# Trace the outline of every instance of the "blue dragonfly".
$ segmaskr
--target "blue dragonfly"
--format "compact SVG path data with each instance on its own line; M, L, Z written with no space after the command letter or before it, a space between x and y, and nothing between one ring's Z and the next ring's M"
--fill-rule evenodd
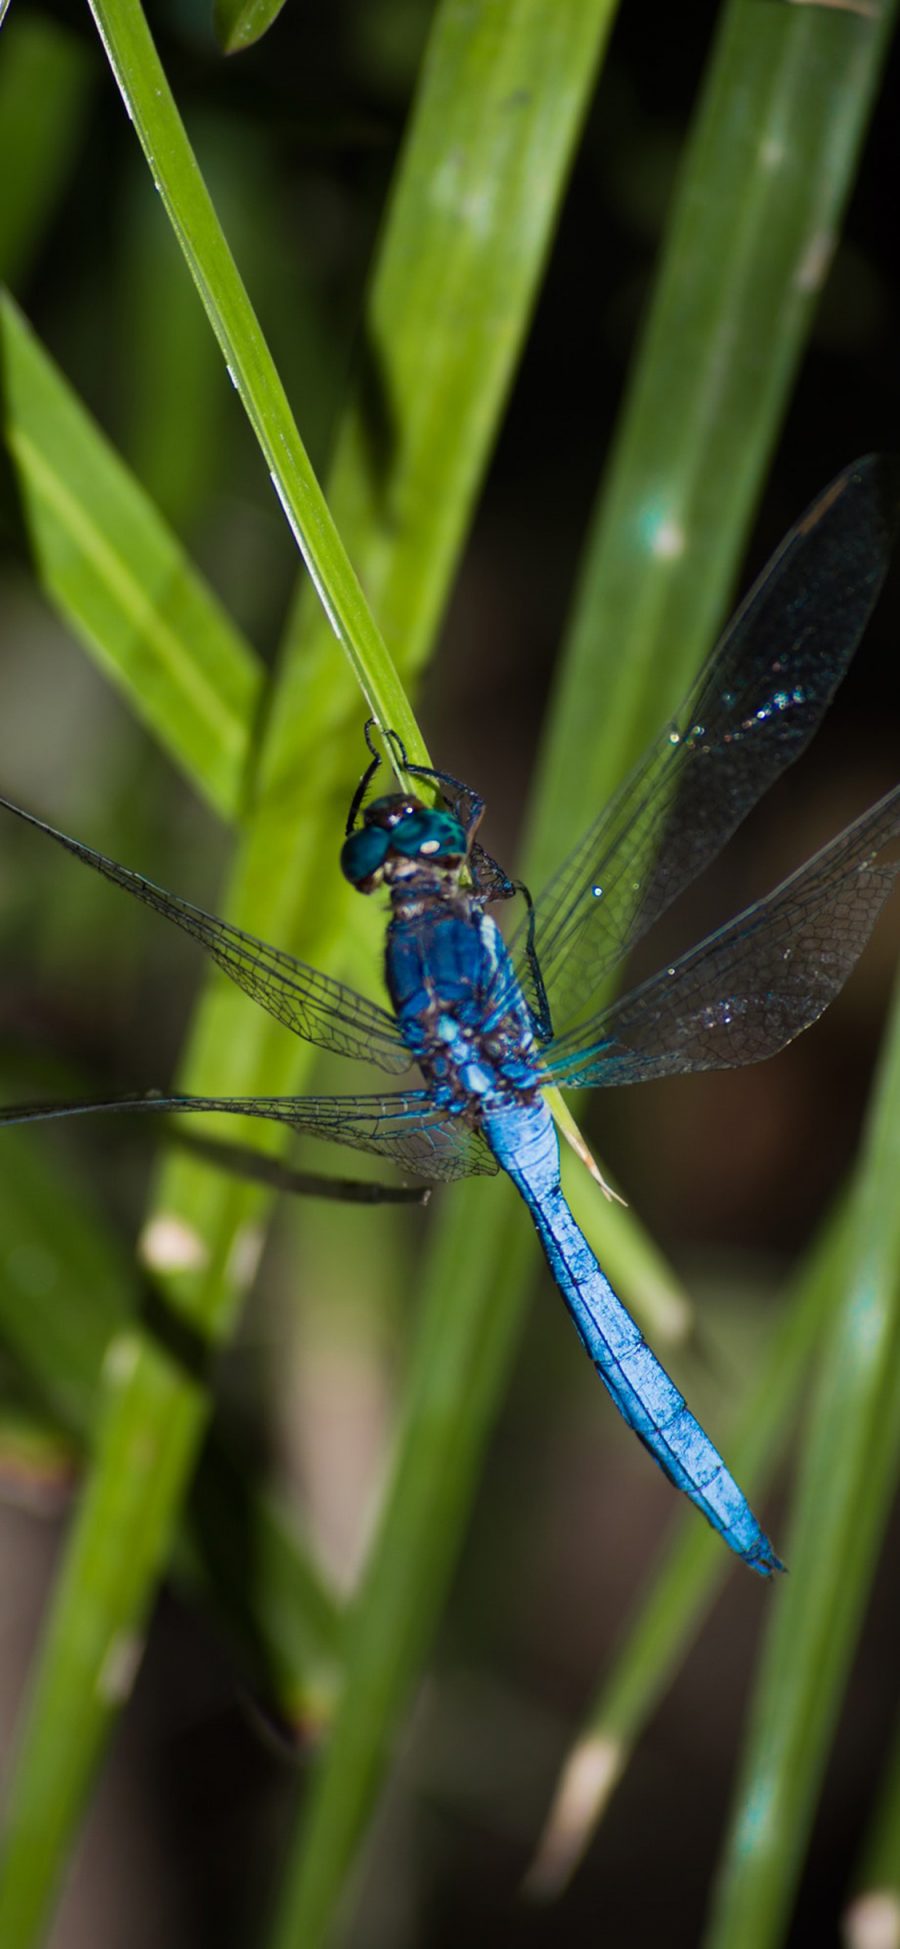
M795 526L736 614L686 700L535 902L483 849L476 837L485 802L452 775L411 764L388 733L398 768L424 788L367 796L381 760L376 749L350 807L340 864L349 882L364 895L383 887L389 896L385 973L393 1011L178 897L3 799L0 805L190 934L238 986L301 1038L399 1076L416 1063L422 1080L384 1094L240 1098L153 1096L94 1103L7 1106L0 1121L9 1124L94 1111L211 1112L265 1119L372 1153L432 1182L505 1169L523 1200L583 1345L615 1404L661 1468L751 1569L766 1577L782 1566L738 1485L604 1275L561 1190L558 1142L544 1087L603 1087L758 1061L778 1051L822 1013L856 963L892 886L898 865L881 857L900 832L899 785L775 890L618 1000L597 1005L597 990L626 953L714 857L771 783L807 746L848 666L879 591L900 521L900 478L893 462L869 455L840 474ZM523 891L527 911L508 948L486 907Z

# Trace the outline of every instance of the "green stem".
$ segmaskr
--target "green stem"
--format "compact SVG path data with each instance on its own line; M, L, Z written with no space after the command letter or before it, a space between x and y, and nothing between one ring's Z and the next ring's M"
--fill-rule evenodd
M165 207L219 343L231 377L263 453L271 479L326 615L375 717L398 730L411 757L427 763L427 754L404 690L357 579L307 455L274 362L195 159L143 13L136 0L91 0L94 18L114 74Z

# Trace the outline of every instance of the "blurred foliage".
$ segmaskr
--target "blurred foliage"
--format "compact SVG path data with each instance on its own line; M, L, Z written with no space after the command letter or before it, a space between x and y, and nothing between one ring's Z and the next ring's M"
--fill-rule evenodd
M613 10L599 0L257 4L153 13L169 102L133 0L99 0L95 11L164 196L157 198L87 14L10 11L0 66L0 347L3 375L1 789L168 884L369 987L377 980L377 916L342 896L334 859L366 708L297 560L267 466L367 689L410 734L409 706L379 645L420 692L430 748L488 793L491 849L511 861L524 822L532 867L554 864L697 663L724 611L773 449L778 459L750 549L756 565L812 492L857 450L895 444L897 267L890 187L897 169L889 6L623 10L592 94ZM127 1694L167 1564L199 1607L161 1604L124 1732L127 1792L96 1814L87 1858L61 1901L53 1944L261 1943L281 1890L280 1949L346 1934L361 1949L474 1939L560 1946L597 1939L694 1944L709 1900L757 1623L773 1600L737 1577L690 1650L719 1563L697 1527L661 1561L653 1544L673 1501L611 1418L548 1297L521 1338L532 1240L498 1184L451 1191L421 1245L419 1215L296 1205L267 1232L268 1200L179 1157L164 1164L146 1207L146 1138L91 1127L3 1139L0 1221L0 1489L50 1515L92 1456L54 1595L12 1784L0 1927L4 1949L34 1941ZM583 1217L630 1300L678 1294L668 1255L703 1304L690 1390L718 1433L726 1395L743 1396L730 1456L770 1471L827 1319L791 1552L749 1743L715 1942L825 1941L851 1884L876 1758L886 1761L886 1793L855 1886L890 1890L898 1854L896 1763L887 1761L900 1589L887 1568L870 1594L896 1464L890 1373L866 1365L852 1325L877 1289L888 1366L894 1300L890 1068L847 1222L854 1281L827 1233L780 1325L771 1316L779 1276L850 1169L899 932L894 914L829 1021L765 1072L672 1084L605 1106L603 1145L655 1237L590 1208ZM188 951L18 833L0 832L0 1057L8 1096L92 1093L168 1080L200 974ZM763 812L710 881L721 914L774 879L895 777L897 595L889 598L799 785ZM295 1089L306 1056L215 981L204 991L181 1076L217 1090ZM35 1518L7 1512L0 1712L14 1698L44 1600ZM514 1900L570 1740L565 1850L542 1876L558 1883L620 1782L586 1866L554 1906L528 1912ZM203 1242L206 1268L152 1279L130 1246L165 1213ZM298 1785L234 1707L235 1674L284 1744L330 1739ZM777 1768L779 1848L746 1848L747 1820ZM388 1796L385 1777L440 1615L441 1633ZM383 1819L355 1907L350 1877L376 1801ZM678 556L648 546L649 505L685 537ZM180 243L226 351L236 395L186 269ZM644 1763L624 1765L652 1710ZM345 1623L329 1586L356 1589ZM595 1716L573 1731L600 1674ZM96 1862L126 1861L116 1887Z

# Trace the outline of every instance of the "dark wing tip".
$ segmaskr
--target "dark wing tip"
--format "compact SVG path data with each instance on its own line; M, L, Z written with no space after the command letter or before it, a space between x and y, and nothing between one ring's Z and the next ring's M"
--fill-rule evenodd
M847 466L815 504L816 511L834 495L853 492L871 500L871 517L874 530L883 540L888 553L900 536L900 453L875 451L865 454Z

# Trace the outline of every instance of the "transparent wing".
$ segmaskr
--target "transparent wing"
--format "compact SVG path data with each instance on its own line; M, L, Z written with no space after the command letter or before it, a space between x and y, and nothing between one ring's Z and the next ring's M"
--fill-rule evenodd
M807 746L846 670L880 590L900 519L900 470L893 459L868 455L838 476L795 526L738 611L684 704L535 904L536 950L556 1029L562 1031L587 1004L606 974L718 852L769 785ZM518 973L527 979L525 927L518 930L512 948Z
M228 977L281 1023L308 1042L344 1055L370 1060L386 1072L399 1073L411 1068L411 1060L392 1015L350 988L302 962L160 888L137 873L73 839L0 796L0 807L47 835L82 862L164 916L201 944Z
M773 892L603 1012L589 1025L553 1043L546 1062L547 1080L562 1086L618 1085L703 1069L739 1066L772 1056L821 1014L841 988L863 949L900 868L899 862L876 863L879 852L900 835L900 789L896 788Z
M430 1196L428 1189L365 1179L329 1176L295 1168L250 1146L219 1140L171 1125L166 1129L166 1141L211 1164L216 1170L293 1195L368 1205L378 1203L425 1204Z
M377 1095L326 1097L258 1097L242 1098L137 1096L102 1102L0 1106L0 1126L102 1112L221 1113L288 1123L295 1130L385 1158L433 1182L496 1172L496 1163L481 1133L437 1110L424 1090Z

